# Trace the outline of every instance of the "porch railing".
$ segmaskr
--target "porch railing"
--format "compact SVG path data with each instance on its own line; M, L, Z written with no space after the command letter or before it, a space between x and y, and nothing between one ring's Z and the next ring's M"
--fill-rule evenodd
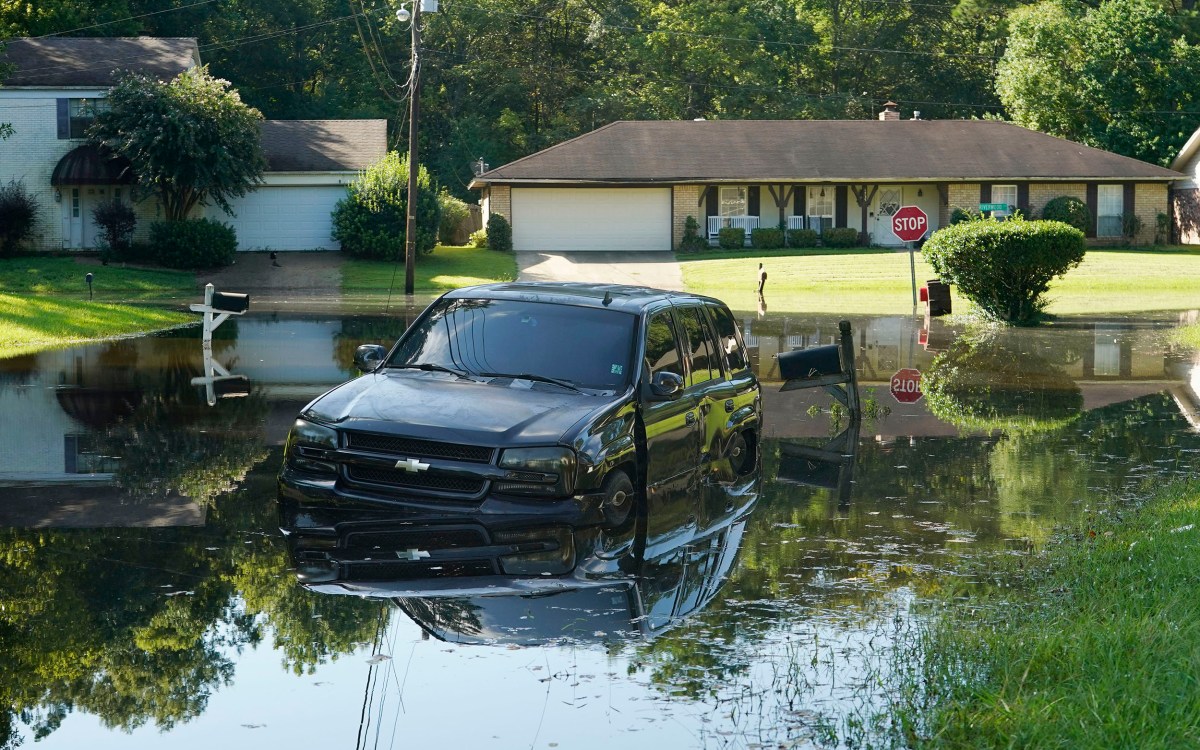
M787 229L805 229L805 217L801 215L795 215L787 217Z
M752 230L759 227L759 217L742 215L744 216L716 216L708 217L708 236L710 240L717 239L720 228L729 227L742 228L748 241Z

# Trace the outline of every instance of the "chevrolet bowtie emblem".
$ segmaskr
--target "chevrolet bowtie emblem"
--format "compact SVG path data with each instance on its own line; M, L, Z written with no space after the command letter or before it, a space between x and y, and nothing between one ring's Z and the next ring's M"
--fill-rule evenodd
M431 556L429 552L415 548L410 548L405 551L397 551L396 554L398 558L416 562L417 561L424 558L430 558Z
M409 472L420 472L430 468L430 464L426 463L414 458L407 458L396 461L395 468L397 469Z

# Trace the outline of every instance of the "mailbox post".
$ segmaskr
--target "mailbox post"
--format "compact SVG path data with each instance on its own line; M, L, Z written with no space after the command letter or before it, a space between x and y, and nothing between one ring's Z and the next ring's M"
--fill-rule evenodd
M205 385L208 406L214 406L218 397L246 396L249 392L248 379L242 375L233 375L212 357L212 334L215 329L232 315L242 315L249 310L249 294L218 292L210 282L205 288L204 303L190 305L190 309L203 315L202 345L203 365L203 376L191 378L191 385Z

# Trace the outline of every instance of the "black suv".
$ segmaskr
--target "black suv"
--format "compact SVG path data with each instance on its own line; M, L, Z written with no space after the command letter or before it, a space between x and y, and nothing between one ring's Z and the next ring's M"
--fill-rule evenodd
M302 410L288 438L279 483L280 502L301 505L318 514L321 507L376 506L426 520L473 518L491 526L552 521L576 526L621 526L641 501L644 509L678 507L678 499L695 494L701 482L736 482L757 470L761 414L760 391L732 313L721 301L701 296L619 285L509 283L458 289L434 301L389 350L377 345L360 346L354 359L365 374L322 395Z

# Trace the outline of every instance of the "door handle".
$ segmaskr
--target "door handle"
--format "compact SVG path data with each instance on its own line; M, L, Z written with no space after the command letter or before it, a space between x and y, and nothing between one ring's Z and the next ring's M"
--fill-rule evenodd
M724 402L724 408L726 413L732 413L735 408L735 404L733 399L729 399Z
M694 425L697 420L695 413L696 412L690 411L685 414L685 421L687 425Z
M707 416L711 408L712 404L706 400L699 405L699 410L702 416Z

